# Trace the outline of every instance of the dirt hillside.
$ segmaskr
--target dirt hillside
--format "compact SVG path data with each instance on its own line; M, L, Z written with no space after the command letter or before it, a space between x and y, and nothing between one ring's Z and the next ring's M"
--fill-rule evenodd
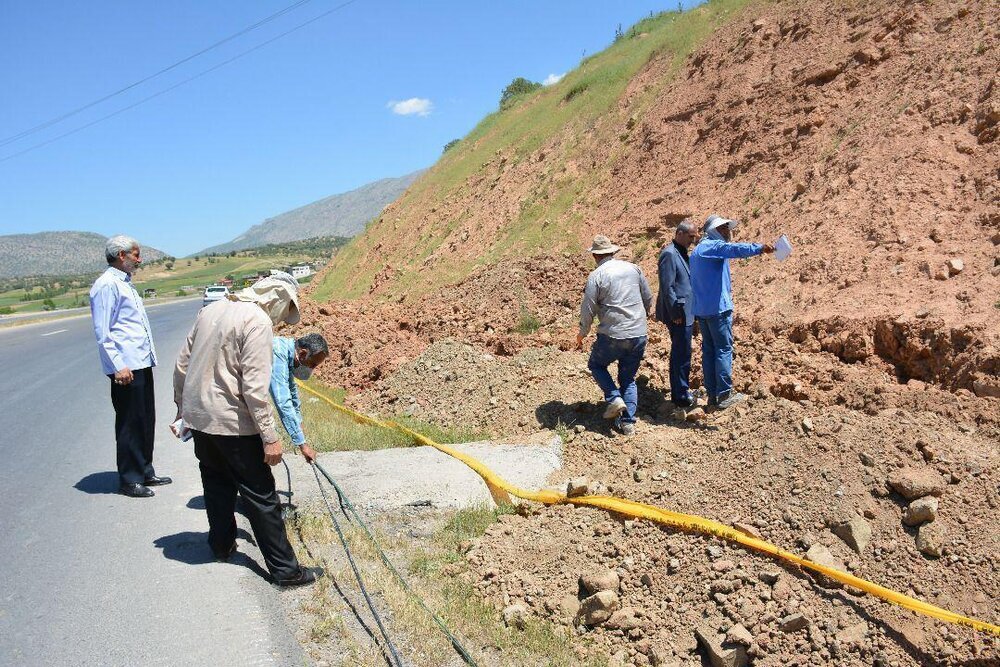
M426 175L320 276L303 322L325 333L334 350L321 376L355 392L353 402L371 410L513 434L552 429L566 439L566 469L553 486L575 476L625 497L737 523L788 549L828 558L865 578L995 624L1000 620L1000 211L1000 50L1000 2L811 0L798 2L714 2L699 10L712 30L685 51L653 48L606 112L580 123L581 113L541 139L497 147L493 118ZM739 549L590 511L562 507L504 520L471 549L461 573L501 610L520 604L524 612L578 628L581 655L596 644L621 664L698 664L713 641L729 661L740 648L758 665L997 665L1000 641L835 589ZM732 412L678 417L666 397L669 338L655 323L640 378L640 426L635 438L617 437L600 420L599 393L586 372L586 355L570 350L582 287L592 263L582 252L593 233L608 233L655 283L655 256L680 219L714 212L743 220L738 238L770 240L786 232L796 251L784 264L766 258L734 263L737 352L734 380L753 400ZM614 573L615 615L594 623L578 607L589 592L580 575ZM533 105L581 104L580 77L603 62L598 55L558 89L525 101L511 113L529 117ZM660 39L664 18L628 32L610 55Z

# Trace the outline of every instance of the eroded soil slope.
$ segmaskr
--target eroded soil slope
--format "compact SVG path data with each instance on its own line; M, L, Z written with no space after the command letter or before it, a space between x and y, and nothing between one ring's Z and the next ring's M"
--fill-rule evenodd
M352 259L359 281L372 274L364 298L307 304L303 323L326 333L334 354L320 372L327 381L356 391L355 403L370 410L512 434L551 429L566 437L565 471L552 484L585 476L591 488L744 526L789 550L826 554L862 577L996 624L1000 618L1000 495L1000 229L998 161L1000 2L752 2L674 70L667 56L650 59L611 113L587 128L567 127L529 155L499 152L454 192L409 194L387 210ZM998 639L930 620L839 588L833 590L761 557L708 540L590 511L558 507L504 519L470 550L460 572L500 611L519 604L525 613L572 625L627 664L699 664L695 630L744 648L758 665L997 664ZM640 378L640 426L635 438L616 437L600 419L599 393L586 372L586 355L569 349L590 259L581 252L594 232L609 233L653 279L656 254L678 220L716 212L740 218L743 240L788 234L797 250L784 264L767 257L734 263L737 350L735 381L753 400L729 413L677 415L666 398L669 337L654 323ZM616 572L616 615L602 620L580 616L581 574ZM539 220L537 234L559 229L542 247L510 240L510 226L524 223L523 208L560 197L569 183L578 186L571 204ZM409 252L418 237L441 235L435 252L415 260ZM900 480L912 478L928 483L920 496ZM934 504L933 521L913 518Z

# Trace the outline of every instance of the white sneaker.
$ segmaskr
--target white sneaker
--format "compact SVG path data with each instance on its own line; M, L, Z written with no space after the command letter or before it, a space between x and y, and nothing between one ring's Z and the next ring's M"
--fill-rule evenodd
M608 404L603 414L603 419L616 419L619 415L626 410L626 405L621 397L617 397L608 403Z

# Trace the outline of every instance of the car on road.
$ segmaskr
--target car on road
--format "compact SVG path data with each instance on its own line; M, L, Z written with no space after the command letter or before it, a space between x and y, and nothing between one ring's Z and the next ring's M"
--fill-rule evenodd
M203 297L203 307L213 302L226 298L230 293L230 292L227 286L214 285L206 287Z

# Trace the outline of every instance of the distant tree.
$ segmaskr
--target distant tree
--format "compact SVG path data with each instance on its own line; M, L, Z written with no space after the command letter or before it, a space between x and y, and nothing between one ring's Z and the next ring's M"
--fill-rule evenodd
M237 255L237 251L235 250L232 251L231 250L228 256L230 257L234 257Z
M172 261L167 261L165 265L166 270L171 271L174 269L174 262Z
M443 148L443 153L447 152L458 144L460 143L461 139L454 139L445 144Z
M43 310L48 311L55 310L56 306L55 302L50 298L46 298L43 302Z
M199 255L195 255L193 259L196 261L200 260L200 256Z
M543 87L541 83L531 81L522 77L517 77L503 90L500 101L500 106L501 110L508 109L518 98Z

